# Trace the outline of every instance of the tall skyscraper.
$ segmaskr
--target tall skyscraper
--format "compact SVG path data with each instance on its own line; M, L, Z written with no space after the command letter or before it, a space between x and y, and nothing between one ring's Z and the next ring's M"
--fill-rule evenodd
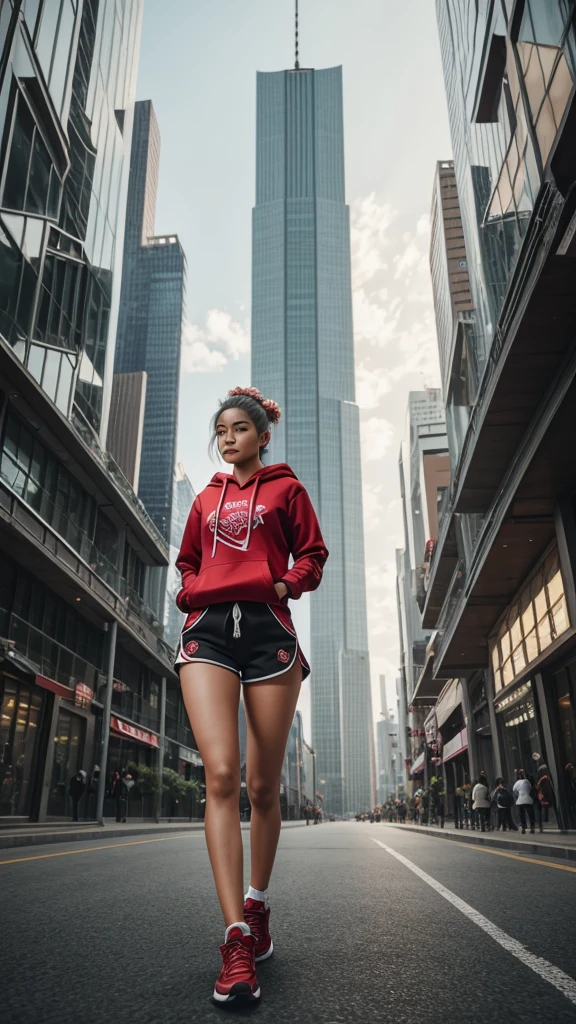
M138 493L163 536L169 541L173 498L173 483L176 455L181 338L186 268L185 256L176 235L155 235L155 214L160 152L160 135L151 101L139 101L135 106L124 249L124 261L115 364L115 373L147 372L147 384Z
M172 646L176 646L185 618L176 605L175 598L181 586L181 577L175 566L188 516L196 495L192 485L181 462L175 468L173 484L173 504L171 524L170 547L170 564L168 572L167 589L168 599L166 603L164 620L165 632L165 637Z
M272 446L271 461L287 461L306 487L318 513L330 553L321 589L310 596L312 677L311 682L312 743L318 756L318 779L325 779L325 809L338 813L368 808L373 804L373 738L366 613L359 428L359 413L355 398L350 266L349 210L345 202L341 67L323 70L299 69L257 75L257 158L256 203L253 215L252 379L255 385L278 401L284 413Z

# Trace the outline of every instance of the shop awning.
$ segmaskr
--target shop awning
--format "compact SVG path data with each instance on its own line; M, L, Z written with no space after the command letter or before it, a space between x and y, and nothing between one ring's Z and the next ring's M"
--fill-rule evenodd
M450 716L462 703L462 687L459 679L450 679L440 694L435 710L438 729L447 721Z
M422 774L424 769L425 757L425 752L422 752L413 764L410 770L410 775Z
M111 716L110 721L110 726L111 730L124 737L158 748L159 746L159 736L156 734L120 719L115 716Z
M442 752L443 760L444 763L462 753L468 749L468 743L467 730L465 727L445 745Z
M434 670L435 648L439 641L438 633L433 633L427 647L425 662L415 686L410 702L411 704L422 707L435 705L443 689L446 685L446 678L434 678Z

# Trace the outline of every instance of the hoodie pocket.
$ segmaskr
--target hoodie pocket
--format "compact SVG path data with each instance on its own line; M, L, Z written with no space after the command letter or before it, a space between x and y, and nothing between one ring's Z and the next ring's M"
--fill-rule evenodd
M266 560L248 560L244 559L205 567L197 578L192 592L189 596L189 602L196 607L204 607L211 604L229 601L252 601L265 603L278 599L271 573Z

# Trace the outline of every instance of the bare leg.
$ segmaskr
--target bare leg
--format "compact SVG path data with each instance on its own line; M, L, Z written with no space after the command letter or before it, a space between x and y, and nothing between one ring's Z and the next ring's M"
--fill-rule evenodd
M251 886L264 891L268 886L274 862L281 826L281 817L279 796L281 773L288 735L293 719L302 679L302 668L298 660L290 670L275 679L246 685L243 689L247 723L247 743L246 776L247 788L252 808L250 833L251 851Z
M243 852L239 812L240 778L240 760L238 726L240 679L234 672L213 665L198 662L181 666L180 677L183 697L192 730L205 767L206 789L205 835L217 892L226 925L243 920L244 913L243 876Z

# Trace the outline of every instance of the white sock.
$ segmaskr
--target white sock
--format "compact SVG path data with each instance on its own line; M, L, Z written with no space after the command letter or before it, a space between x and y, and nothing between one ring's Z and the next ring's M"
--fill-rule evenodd
M231 929L235 927L239 927L244 935L250 935L251 933L249 925L243 921L234 922L226 928L225 933L225 943L228 939L228 936Z
M260 901L264 903L266 908L268 905L268 889L262 891L254 888L250 884L247 892L245 895L245 900L249 898Z

